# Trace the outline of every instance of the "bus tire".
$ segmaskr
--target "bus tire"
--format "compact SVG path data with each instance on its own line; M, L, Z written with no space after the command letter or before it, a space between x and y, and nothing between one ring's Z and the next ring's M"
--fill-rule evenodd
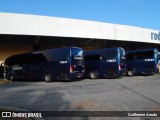
M90 72L88 76L90 79L97 79L98 77L98 73L95 71L91 72Z
M132 70L128 70L127 73L128 76L133 76L134 75L134 71Z
M44 80L47 82L51 82L52 80L51 75L48 73L44 75Z

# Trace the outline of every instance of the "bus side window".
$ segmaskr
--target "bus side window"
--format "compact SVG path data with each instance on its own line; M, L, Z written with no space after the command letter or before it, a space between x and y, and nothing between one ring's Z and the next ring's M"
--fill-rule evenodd
M51 55L52 53L52 61L58 61L67 60L68 55L67 57L68 53L68 51L66 50L58 50L60 51L56 50L58 51L52 51Z
M148 51L144 52L144 57L145 59L150 58L152 58L154 54L154 53L153 49L152 51Z
M117 54L118 56L118 51L116 50L108 50L110 51L106 51L106 59L111 59L116 58Z
M144 59L144 52L136 52L135 57L136 55L136 59Z

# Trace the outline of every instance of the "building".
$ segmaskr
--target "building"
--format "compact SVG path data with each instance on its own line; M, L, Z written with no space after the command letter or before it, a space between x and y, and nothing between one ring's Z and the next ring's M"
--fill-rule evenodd
M95 49L107 47L122 47L127 50L132 49L139 49L144 48L157 47L160 51L160 30L155 30L130 26L122 25L107 23L91 21L83 20L70 19L64 18L53 17L34 15L19 14L7 13L0 13L0 64L9 56L15 54L34 51L67 46L76 46L81 47L85 49Z

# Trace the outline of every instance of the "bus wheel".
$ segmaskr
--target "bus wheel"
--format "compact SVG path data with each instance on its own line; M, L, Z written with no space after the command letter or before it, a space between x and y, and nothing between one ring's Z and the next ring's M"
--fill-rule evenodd
M133 76L134 75L134 71L132 70L128 70L127 75L129 76Z
M52 81L51 77L52 76L48 73L44 75L44 80L47 82L51 82Z
M98 75L97 72L90 72L89 74L89 78L92 79L97 79Z

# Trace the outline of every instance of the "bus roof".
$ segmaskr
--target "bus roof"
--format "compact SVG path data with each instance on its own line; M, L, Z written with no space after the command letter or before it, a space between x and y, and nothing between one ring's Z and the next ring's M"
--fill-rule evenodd
M105 48L94 50L88 50L84 52L86 53L90 53L88 54L93 53L99 51L100 51L103 50L101 51L106 50L119 50L117 49L123 50L124 53L126 51L121 47L114 47L112 48Z
M78 47L74 47L70 46L68 47L56 48L47 50L41 51L37 51L31 52L34 54L39 53L48 52L54 50L67 49L76 48L81 49L83 48Z
M148 49L144 49L132 50L126 51L129 52L133 52L146 51L153 50L158 52L157 48L146 48Z
M121 49L125 50L121 47L115 47L111 48L104 48L93 50L87 50L89 53L89 51L93 51L106 50L116 50Z
M74 48L83 49L79 47L73 47L69 46L71 47L65 47L52 49L41 51L37 51L25 53L13 55L8 57L7 59L6 57L5 63L6 63L11 59L17 58L18 57L29 56L35 54L44 53L45 52L49 52L53 50L69 49Z

